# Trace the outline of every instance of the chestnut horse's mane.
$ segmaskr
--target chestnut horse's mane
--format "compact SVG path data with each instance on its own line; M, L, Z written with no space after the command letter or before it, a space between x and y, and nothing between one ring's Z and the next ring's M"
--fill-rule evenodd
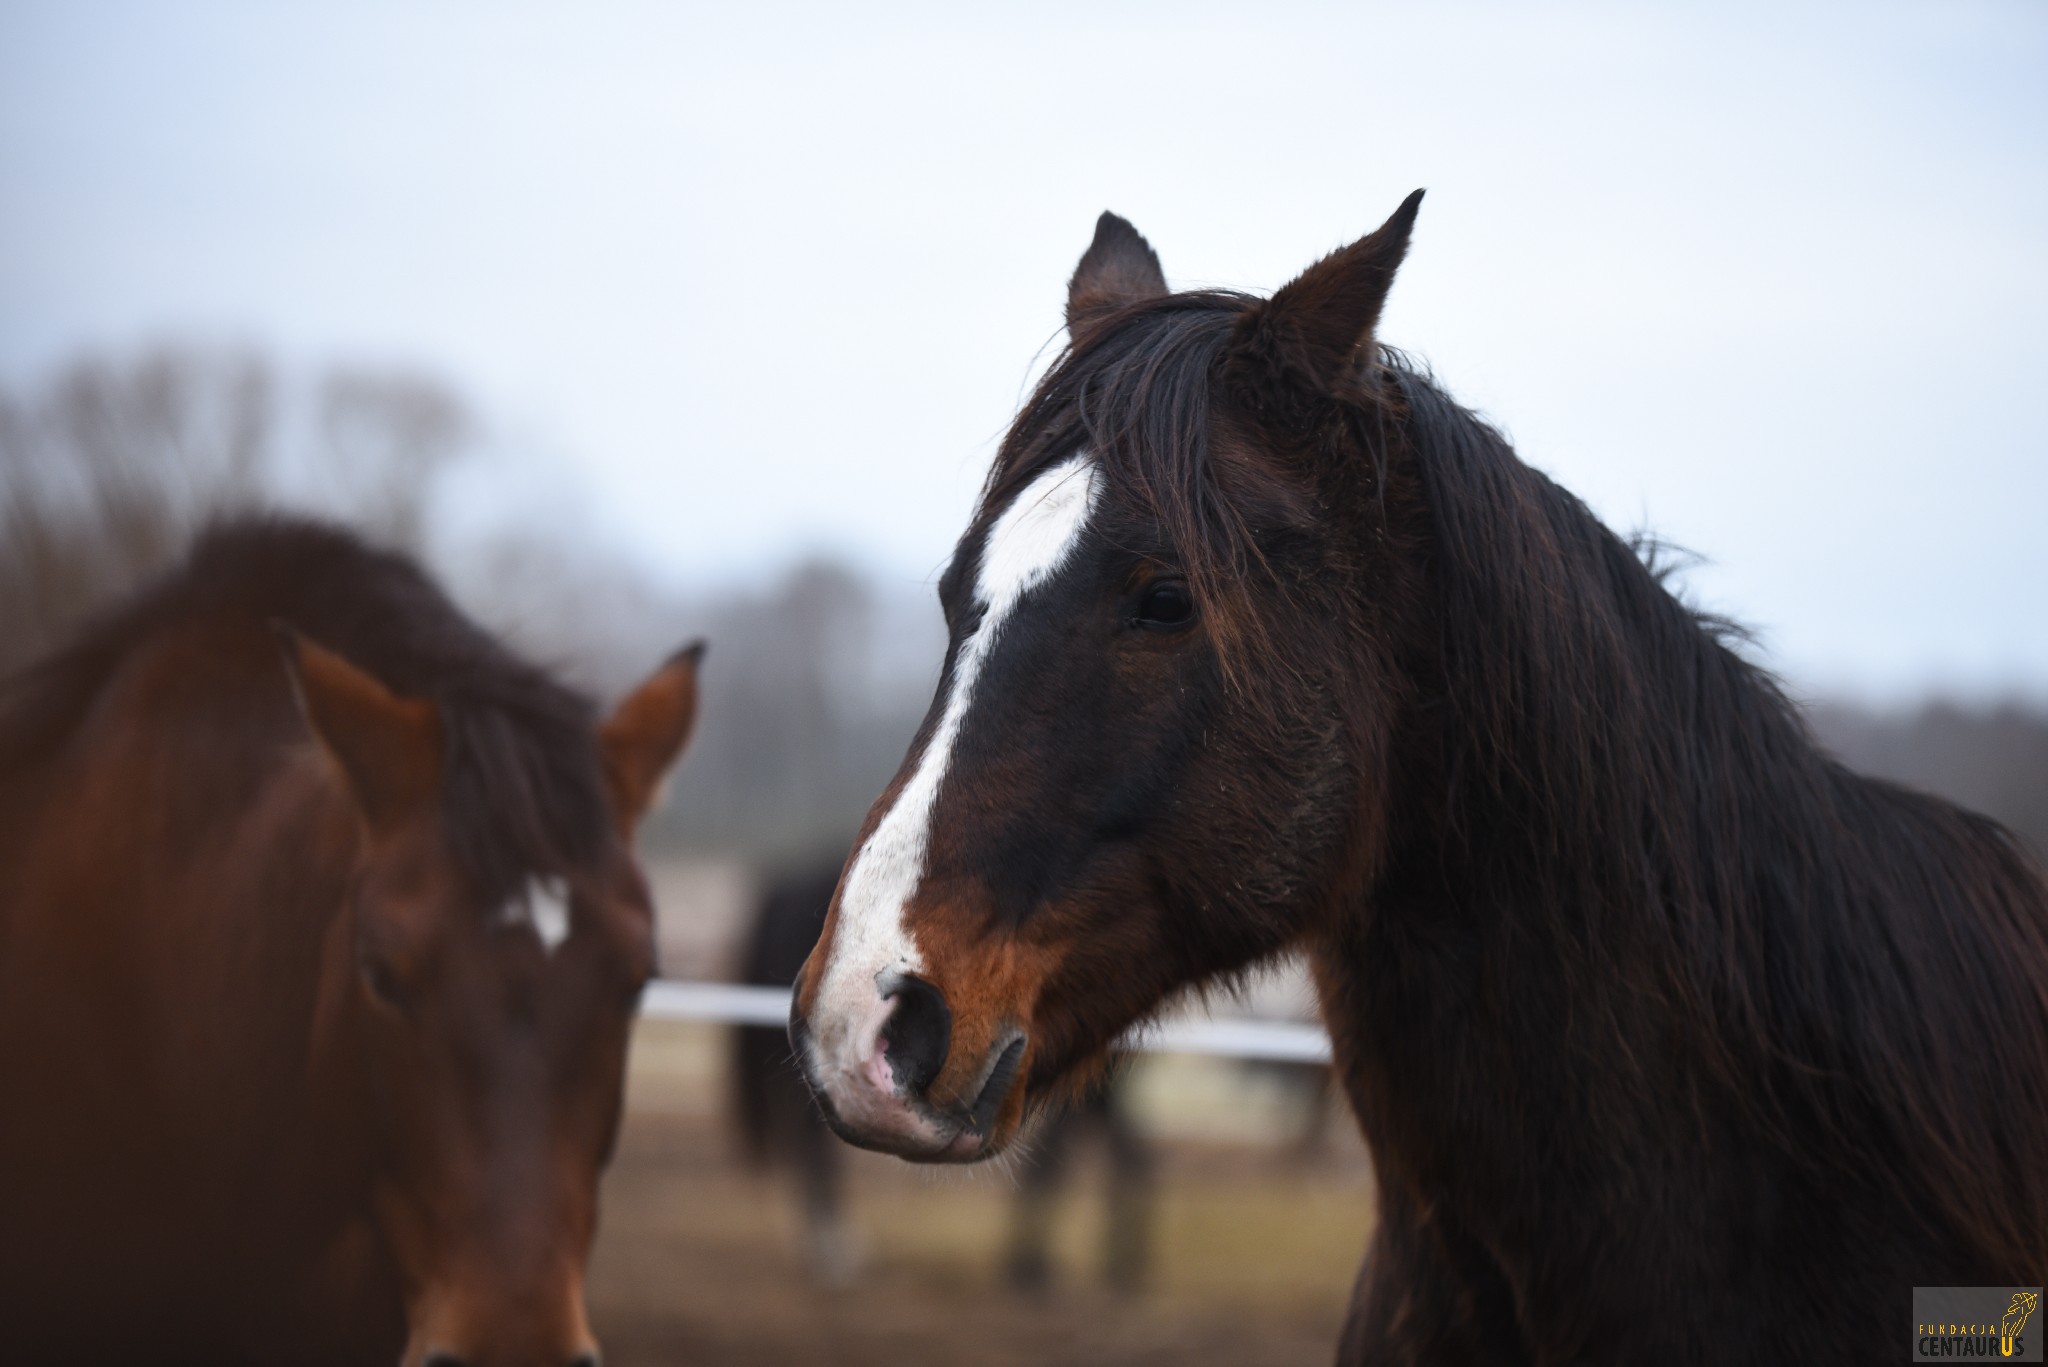
M467 619L414 563L329 524L282 516L249 516L219 523L199 535L182 564L93 622L55 654L0 683L0 772L55 754L83 722L126 656L157 633L226 618L260 629L277 622L342 655L400 695L430 698L438 705L443 731L443 816L451 850L486 905L498 906L531 876L588 867L600 859L612 829L595 739L592 701L520 659Z
M1257 300L1209 291L1140 302L1088 331L1051 368L1017 420L989 478L989 506L999 507L1048 464L1086 446L1104 471L1110 495L1160 527L1218 632L1241 705L1270 710L1296 677L1351 678L1348 638L1320 622L1290 627L1249 619L1261 600L1240 586L1264 575L1282 474L1220 468L1211 420L1220 407L1316 460L1366 462L1372 475L1352 486L1384 491L1398 466L1424 504L1430 596L1423 623L1433 677L1416 679L1419 767L1384 892L1417 904L1482 908L1546 943L1575 986L1574 1029L1606 1034L1602 1056L1658 1067L1638 1050L1647 1037L1694 1060L1693 1095L1673 1107L1735 1107L1802 1162L1825 1168L1853 1150L1922 1203L1922 1217L1971 1229L1998 1266L2042 1266L2048 1170L2018 1154L2048 1154L2048 1109L1999 1090L1999 1078L2048 1078L2048 896L2038 864L1992 819L1850 772L1821 750L1774 678L1733 649L1736 630L1674 598L1655 557L1606 528L1580 500L1519 460L1504 439L1397 351L1366 356L1368 403L1333 402L1245 365L1230 343ZM1373 508L1332 506L1319 515L1366 525ZM1669 1076L1585 1084L1672 1088ZM1995 1178L2018 1168L2031 1190L1996 1189Z

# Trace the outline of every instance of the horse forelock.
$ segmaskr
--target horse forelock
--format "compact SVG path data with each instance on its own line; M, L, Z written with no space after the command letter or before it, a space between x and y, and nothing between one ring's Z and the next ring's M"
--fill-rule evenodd
M478 896L486 905L512 909L533 905L531 887L599 869L613 832L594 735L594 721L589 701L532 669L507 659L502 673L481 674L437 693L446 738L442 806L450 848Z
M1173 295L1134 306L1088 329L1053 365L1013 424L990 472L985 500L997 506L1074 449L1089 449L1101 470L1104 499L1162 536L1202 610L1229 678L1246 681L1245 656L1265 644L1265 623L1247 604L1242 586L1265 566L1254 505L1277 502L1283 481L1258 470L1228 467L1214 431L1221 365L1238 318L1259 301L1251 296L1214 290Z

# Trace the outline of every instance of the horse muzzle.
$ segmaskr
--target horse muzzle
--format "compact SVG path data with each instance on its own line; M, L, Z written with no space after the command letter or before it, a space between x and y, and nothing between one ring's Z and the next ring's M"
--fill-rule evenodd
M1023 1028L1010 1024L975 1030L960 1029L942 989L922 978L903 974L878 974L874 1002L856 1002L850 1012L815 1011L815 1022L793 1003L790 1034L796 1056L829 1124L846 1142L921 1162L972 1162L994 1153L1010 1135L1021 1115L1021 1080L1029 1043Z

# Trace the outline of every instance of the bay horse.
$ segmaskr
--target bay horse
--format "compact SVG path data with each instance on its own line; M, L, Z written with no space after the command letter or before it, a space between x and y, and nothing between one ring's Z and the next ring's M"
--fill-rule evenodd
M596 1218L597 1182L618 1130L628 1033L655 955L651 903L629 841L693 726L698 646L671 658L600 724L587 699L514 655L465 618L415 565L320 523L246 518L204 533L181 566L0 689L0 1357L39 1363L398 1363L411 1367L595 1367L580 1285Z
M1377 1168L1379 1212L1339 1353L1344 1363L1863 1363L1904 1357L1912 1286L2048 1281L2048 896L2039 866L1990 819L1850 772L1821 752L1775 681L1736 650L1729 629L1676 599L1659 570L1376 334L1382 306L1408 246L1420 191L1376 231L1324 258L1271 297L1168 290L1155 253L1130 224L1106 214L1069 285L1068 344L1016 417L939 589L951 643L935 701L899 772L873 806L793 1005L792 1032L812 1083L844 1138L920 1161L975 1161L1003 1149L1029 1108L1088 1077L1117 1038L1180 989L1222 981L1295 945L1308 953L1340 1074Z

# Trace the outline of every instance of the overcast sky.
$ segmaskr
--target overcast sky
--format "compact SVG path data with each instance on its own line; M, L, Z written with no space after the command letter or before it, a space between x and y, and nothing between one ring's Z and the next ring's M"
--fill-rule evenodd
M1173 282L1273 289L1319 254L1373 227L1416 185L1431 191L1382 328L1619 528L1651 527L1708 558L1689 582L1708 604L1748 621L1797 688L1896 701L1929 689L2048 698L2048 5L2009 3L1334 5L741 6L455 3L29 5L0 0L0 382L26 383L79 352L183 335L258 344L294 357L397 360L442 372L554 473L518 515L545 516L573 484L578 520L682 584L728 583L830 548L906 585L931 578L960 529L994 444L1059 325L1063 283L1105 206L1150 235Z

